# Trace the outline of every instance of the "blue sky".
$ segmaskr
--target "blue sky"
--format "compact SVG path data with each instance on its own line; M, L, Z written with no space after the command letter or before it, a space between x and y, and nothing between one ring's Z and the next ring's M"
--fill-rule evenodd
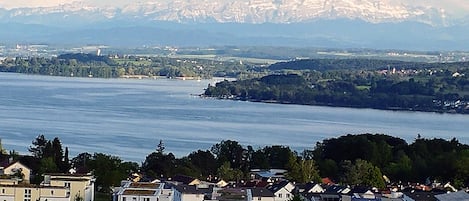
M445 9L448 14L458 16L465 16L469 15L469 5L468 0L377 0L380 1L387 1L393 3L400 3L413 5L424 6L430 6ZM25 7L51 6L59 5L61 4L73 2L75 0L0 0L0 7L6 8ZM135 2L135 0L79 0L90 2L93 4L104 5L123 5L128 3ZM141 2L146 0L140 0ZM157 1L159 0L152 0Z

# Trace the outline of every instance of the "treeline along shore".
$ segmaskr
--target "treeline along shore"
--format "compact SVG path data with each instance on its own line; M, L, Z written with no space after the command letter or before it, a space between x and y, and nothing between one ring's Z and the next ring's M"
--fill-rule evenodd
M380 109L393 110L404 110L434 112L456 113L469 114L469 80L466 75L469 71L465 63L450 67L444 64L440 67L399 70L394 67L381 70L352 69L324 71L312 70L282 70L270 75L258 78L219 82L214 86L208 86L203 96L237 100L292 104L314 105ZM287 67L292 64L286 63ZM308 65L308 61L303 65Z

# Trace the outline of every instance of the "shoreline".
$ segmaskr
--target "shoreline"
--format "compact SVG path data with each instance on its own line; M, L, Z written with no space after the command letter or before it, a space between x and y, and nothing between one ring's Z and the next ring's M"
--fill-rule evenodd
M448 114L452 115L455 114L464 115L468 115L469 113L459 112L455 110L421 110L410 108L390 107L386 108L366 107L349 106L330 104L302 104L283 101L273 100L266 100L248 99L244 99L237 97L219 97L207 96L203 94L200 94L199 97L206 98L210 98L223 100L238 101L251 102L256 103L277 104L292 105L315 106L329 107L340 108L366 109L380 110L384 111L388 111L411 112L433 113L438 114Z
M238 79L234 77L213 77L209 78L195 77L175 77L159 76L137 75L126 75L118 77L113 77L107 78L103 77L87 76L73 76L55 75L51 75L32 73L26 73L10 72L0 71L0 73L9 74L27 75L36 76L56 77L65 78L81 78L88 79L86 78L93 79L115 79L120 80L118 79L127 80L151 80L164 79L173 80L190 81L211 80L218 80L222 81L225 80L232 81Z

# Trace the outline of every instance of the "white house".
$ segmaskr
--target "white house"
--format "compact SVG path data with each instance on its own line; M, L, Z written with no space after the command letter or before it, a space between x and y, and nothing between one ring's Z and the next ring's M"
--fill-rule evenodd
M275 196L275 201L289 201L293 196L293 194L292 193L295 187L291 182L285 181L281 181L281 182L274 184L266 188L268 188Z
M71 198L74 199L77 197L83 198L83 201L94 201L94 190L95 190L94 186L96 179L93 175L89 174L71 174L55 173L53 174L44 174L44 181L40 184L43 186L52 186L63 187L69 189Z
M136 182L128 181L123 181L120 187L115 190L113 194L113 201L172 201L172 189L165 188L165 183Z
M250 198L251 199L247 201L275 201L275 195L269 190L265 188L250 188L252 189L247 189L248 198Z
M180 184L182 185L177 185L173 186L173 193L174 191L173 201L203 201L206 196L209 198L213 191L213 187L211 187L207 185L190 185Z

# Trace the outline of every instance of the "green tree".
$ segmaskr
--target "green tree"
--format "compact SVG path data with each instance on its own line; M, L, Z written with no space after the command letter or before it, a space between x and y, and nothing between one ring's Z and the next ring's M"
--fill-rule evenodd
M238 181L242 178L243 174L239 169L235 169L231 168L230 163L227 161L225 161L217 170L219 178L230 181Z
M66 158L65 156L60 139L56 137L51 141L46 139L44 135L41 134L32 142L33 146L30 146L29 150L33 155L36 158L40 160L47 158L51 158L55 164L55 166L57 169L56 171L64 173L68 172L70 165L68 160L68 156ZM66 154L68 155L68 148Z
M200 169L193 164L188 157L183 157L179 159L176 159L175 162L175 166L173 172L176 174L180 174L190 176L196 178L201 178L205 179L202 174Z
M157 153L165 154L164 153L165 146L162 140L160 140L156 150Z
M40 164L39 175L41 175L45 173L53 173L57 172L58 169L56 164L53 158L51 157L45 157L47 158L43 158L40 160Z
M217 162L214 155L209 151L207 150L205 151L199 150L189 154L187 158L193 166L199 170L203 176L213 176L216 174L217 166Z
M263 149L264 154L267 158L269 163L269 167L272 168L287 168L285 164L288 164L289 157L296 154L292 152L292 150L287 146L283 146L275 145L273 146L268 146Z
M71 166L69 158L69 152L68 147L65 147L64 157L63 158L63 162L61 168L61 169L64 173L68 172L69 169L70 171Z
M20 159L20 156L18 152L14 150L10 150L9 153L9 157L11 157L13 161L16 161Z
M50 151L50 153L46 153L46 155L53 157L54 161L55 162L59 172L66 173L68 172L69 168L68 160L66 161L65 162L63 147L62 149L62 144L58 137L55 137L50 144L51 148L47 151Z
M380 188L384 188L385 186L383 176L380 169L369 162L365 161L366 160L357 159L354 164L349 163L348 162L345 168L343 183L354 185L359 185L370 186Z
M147 175L158 178L165 178L172 176L174 173L174 171L176 160L175 156L171 153L167 154L165 154L158 152L154 152L150 154L146 157L146 158L142 165L142 169Z
M91 170L90 166L90 162L92 159L92 155L88 153L84 152L79 154L71 160L72 166L72 167L76 169L77 173L87 173Z
M319 170L321 174L321 176L326 177L330 177L330 178L338 180L337 174L338 176L339 174L339 168L337 164L334 160L330 159L324 159L326 160L319 161L318 166L319 166Z
M245 150L237 141L227 140L226 140L212 146L211 151L216 157L217 160L219 165L221 165L225 163L225 162L229 162L231 167L238 169L240 169L243 163L245 158L244 156Z
M413 177L411 176L412 166L412 161L409 157L403 150L399 150L397 153L397 161L389 163L384 170L386 175L391 179L395 180L404 181L408 180Z
M311 160L306 160L295 156L292 154L289 158L288 165L289 173L288 171L287 177L289 180L301 183L314 182L320 182L321 180L317 166L314 160L310 159Z
M128 172L122 166L122 161L119 157L108 155L101 153L95 153L93 156L91 161L89 161L89 165L93 172L96 177L96 183L98 191L103 192L110 192L110 187L114 186L118 186L122 180L128 177Z
M289 199L289 201L303 201L303 200L300 195L296 194L294 196Z
M251 160L251 165L250 165L252 168L267 169L270 167L269 161L266 155L262 149L259 149L252 153Z
M33 154L33 156L39 159L41 159L44 157L44 153L46 146L48 142L48 140L46 140L45 136L41 134L42 135L37 136L35 140L31 143L34 145L29 147L31 148L27 149Z

